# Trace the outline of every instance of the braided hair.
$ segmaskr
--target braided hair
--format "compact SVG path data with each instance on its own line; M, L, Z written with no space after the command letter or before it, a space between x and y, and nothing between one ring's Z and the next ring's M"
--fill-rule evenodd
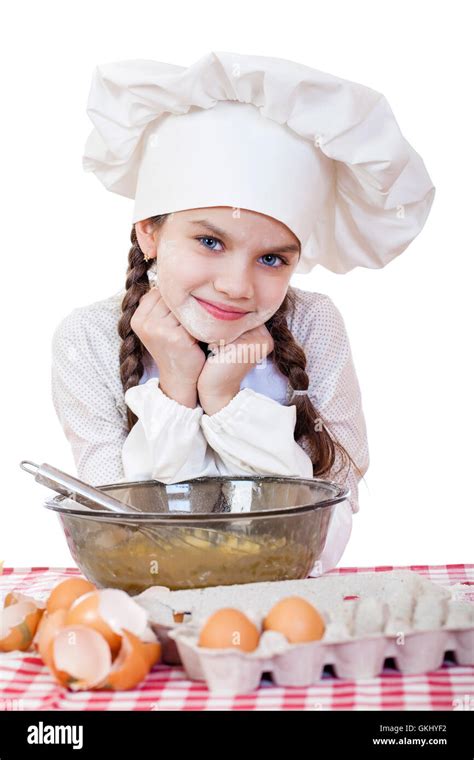
M132 317L138 306L141 298L150 288L148 271L154 260L145 260L133 225L131 233L131 247L129 253L124 297L121 305L122 311L118 324L118 331L122 340L119 357L120 361L120 374L124 393L130 388L138 385L144 371L144 346L130 325ZM297 411L294 438L307 452L313 464L313 477L321 477L331 471L338 455L342 463L336 474L351 463L362 479L363 474L343 446L329 430L323 419L311 401L308 394L295 396L291 403L295 405ZM306 391L309 386L309 380L306 370L306 356L302 347L297 343L288 327L287 316L295 307L296 296L290 285L284 299L276 313L265 323L274 341L273 360L277 368L289 381L291 387L295 390ZM137 421L136 415L127 406L127 422L129 432ZM152 216L150 221L158 226L164 223L168 214ZM206 352L207 344L199 342L200 347Z

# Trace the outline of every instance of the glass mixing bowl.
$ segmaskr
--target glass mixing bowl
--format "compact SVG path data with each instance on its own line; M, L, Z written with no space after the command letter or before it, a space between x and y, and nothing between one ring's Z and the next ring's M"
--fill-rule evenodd
M329 480L270 477L200 477L186 482L167 484L154 480L115 483L96 487L131 506L130 516L82 506L71 497L60 495L46 501L44 506L58 513L72 556L84 575L99 587L119 588L135 595L154 585L166 586L172 590L254 582L305 578L322 555L333 510L337 504L348 498L351 491Z

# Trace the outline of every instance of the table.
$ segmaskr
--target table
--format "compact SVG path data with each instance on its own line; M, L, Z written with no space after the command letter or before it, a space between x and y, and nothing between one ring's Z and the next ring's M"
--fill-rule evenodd
M258 691L245 695L229 696L210 693L203 683L189 681L181 667L156 665L144 681L135 690L119 692L102 691L72 692L57 684L40 658L33 653L0 653L0 710L118 711L209 710L433 710L474 709L474 667L459 667L447 658L439 670L421 675L402 675L396 669L386 667L378 678L359 680L338 679L328 672L318 684L304 688L286 688L274 686L269 678L263 678ZM5 568L0 576L0 603L8 592L14 590L42 599L47 597L51 588L65 578L81 574L77 568L33 567L29 568ZM438 566L416 565L403 567L391 566L333 569L329 574L369 571L412 570L442 585L461 583L474 586L474 564L453 564Z

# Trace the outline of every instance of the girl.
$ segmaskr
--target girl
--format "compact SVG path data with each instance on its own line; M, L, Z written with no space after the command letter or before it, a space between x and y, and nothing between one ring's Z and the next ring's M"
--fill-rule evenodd
M350 499L335 508L326 545L315 571L324 572L337 564L350 536L353 512L358 511L357 484L368 468L368 446L360 392L343 318L329 297L289 285L293 272L307 273L318 263L342 274L357 265L379 267L402 251L424 224L435 192L420 158L399 134L388 104L378 93L285 60L213 52L187 69L148 61L132 61L100 67L94 74L88 110L96 126L86 145L84 168L94 171L108 189L136 199L125 289L105 300L73 310L59 325L53 337L52 391L55 408L73 451L79 477L94 484L154 478L168 484L201 476L246 474L329 478L350 486ZM342 153L340 159L328 158L331 150Z

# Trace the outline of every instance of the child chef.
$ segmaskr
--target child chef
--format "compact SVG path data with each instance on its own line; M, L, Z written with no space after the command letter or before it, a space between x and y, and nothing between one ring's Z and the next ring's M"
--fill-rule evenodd
M111 191L135 200L125 288L114 296L73 310L57 327L53 340L52 390L55 408L71 445L80 478L94 484L153 478L168 484L201 476L251 475L331 479L351 487L350 498L335 507L319 569L322 573L338 564L350 536L353 513L358 511L358 483L370 464L360 390L343 317L328 295L291 286L291 275L309 273L317 264L342 275L357 266L379 269L403 252L424 226L436 192L421 158L403 137L386 99L377 91L286 59L213 51L187 67L147 60L132 60L100 65L94 70L87 111L95 126L86 143L83 165Z

